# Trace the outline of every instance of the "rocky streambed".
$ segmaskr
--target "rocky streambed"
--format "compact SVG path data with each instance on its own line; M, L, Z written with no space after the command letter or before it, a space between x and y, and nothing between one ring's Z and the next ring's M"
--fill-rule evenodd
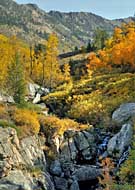
M68 130L61 136L56 135L52 137L44 137L44 131L42 131L42 135L29 137L19 140L14 129L10 128L4 128L0 127L0 190L70 190L95 190L98 186L98 178L102 172L102 167L99 158L100 157L104 158L109 157L113 158L116 164L116 168L119 168L122 163L126 159L127 159L132 137L132 126L131 117L135 115L135 103L129 103L121 106L112 114L112 119L121 126L119 131L115 134L102 132L101 130L97 130L93 128L88 129L82 131ZM50 144L49 149L51 149L55 156L50 159L45 147L46 144Z

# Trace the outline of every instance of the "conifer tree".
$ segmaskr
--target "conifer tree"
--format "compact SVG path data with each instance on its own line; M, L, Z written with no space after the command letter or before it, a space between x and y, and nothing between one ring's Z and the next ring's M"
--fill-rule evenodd
M14 99L14 100L17 104L21 104L25 102L24 101L26 91L26 87L25 76L23 64L21 62L20 56L18 52L16 52L8 69L7 82L8 91L9 95L12 95Z

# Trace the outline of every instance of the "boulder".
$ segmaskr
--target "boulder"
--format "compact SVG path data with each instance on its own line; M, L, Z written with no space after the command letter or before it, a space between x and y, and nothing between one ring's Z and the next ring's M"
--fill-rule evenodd
M32 100L35 96L36 94L36 93L40 87L40 86L34 83L28 83L27 87L28 95Z
M37 93L34 99L33 100L33 104L36 104L40 102L41 98L41 94Z
M50 92L48 88L44 88L39 86L38 84L32 83L28 83L27 87L28 99L32 99L34 102L38 103L39 101L39 97L40 97L49 93Z
M22 171L20 170L13 170L15 171L10 171L9 175L6 177L1 179L0 182L0 190L19 190L21 189L26 190L30 190L34 189L32 187L30 176L29 178L25 176L24 175Z
M125 103L127 104L123 104L115 111L114 112L112 116L112 120L117 123L119 124L123 124L129 120L134 116L135 116L135 103Z
M60 153L61 151L60 156L60 160L66 162L70 162L71 160L71 155L68 143L68 141L65 141L61 144L60 149Z
M51 175L52 174L57 176L61 176L62 170L61 165L59 161L60 160L56 160L52 162L50 168Z
M109 155L113 156L113 155L119 158L122 154L127 147L128 149L128 147L131 143L133 131L131 124L124 124L121 129L119 133L118 133L109 140L107 147L107 151Z
M95 140L93 133L92 135L91 132L83 131L83 133L87 140L90 146L93 146L93 144Z
M86 138L82 132L78 132L74 138L76 146L79 150L80 151L87 149L89 146L89 144Z
M75 161L77 157L78 151L76 146L74 142L74 139L72 138L71 137L68 141L69 145L70 155L72 161L75 162Z
M72 175L72 178L77 181L84 181L96 179L101 173L101 170L95 166L89 166L91 165L85 166L81 165L83 166L77 166L75 170Z
M55 177L54 176L54 180L56 189L61 190L68 190L68 182L65 178Z

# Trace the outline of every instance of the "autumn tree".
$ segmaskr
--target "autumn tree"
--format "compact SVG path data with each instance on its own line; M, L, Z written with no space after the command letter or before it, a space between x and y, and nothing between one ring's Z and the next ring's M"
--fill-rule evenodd
M135 53L134 55L135 49L135 45L134 41L135 37L135 23L131 23L127 24L123 24L121 28L115 28L112 37L105 41L105 47L95 53L92 52L89 57L88 69L92 70L95 72L101 71L100 70L102 69L104 72L106 69L110 69L108 70L109 72L111 68L113 70L111 71L128 72L134 72L135 70Z
M43 82L45 85L46 86L50 88L51 89L61 82L62 78L62 75L58 61L58 39L56 35L55 34L51 34L48 39L46 46L45 56L42 65L43 63Z

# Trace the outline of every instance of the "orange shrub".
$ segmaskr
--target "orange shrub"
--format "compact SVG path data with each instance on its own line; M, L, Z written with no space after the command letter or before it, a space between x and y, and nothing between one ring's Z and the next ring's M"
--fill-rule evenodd
M88 70L88 74L91 70L94 72L98 73L102 71L104 72L107 71L111 71L112 69L118 71L118 68L120 72L134 72L135 70L135 54L134 56L135 49L135 45L134 41L135 37L135 23L124 24L121 28L115 28L113 36L110 39L106 41L106 45L104 49L97 51L96 53L92 52L90 54L88 58L89 60L89 62L87 66Z
M54 116L48 116L44 117L41 117L40 120L41 125L43 130L46 135L51 135L55 134L55 132L60 135L62 135L66 130L71 129L79 130L88 128L88 125L81 125L73 120L69 119L59 119L58 117Z
M17 126L21 128L22 136L33 135L38 133L40 129L40 126L36 112L24 109L16 109L13 114L12 116L14 121Z

